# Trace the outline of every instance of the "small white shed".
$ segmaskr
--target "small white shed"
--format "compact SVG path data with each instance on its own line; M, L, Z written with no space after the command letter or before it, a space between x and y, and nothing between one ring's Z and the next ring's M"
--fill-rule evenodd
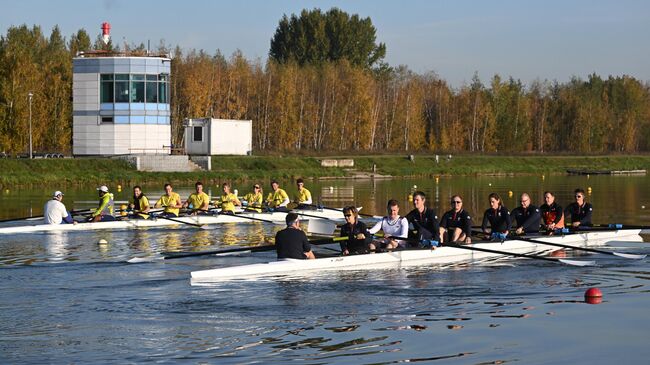
M248 155L252 153L252 120L237 120L206 118L199 119L186 119L184 123L185 131L185 149L187 154L192 155Z

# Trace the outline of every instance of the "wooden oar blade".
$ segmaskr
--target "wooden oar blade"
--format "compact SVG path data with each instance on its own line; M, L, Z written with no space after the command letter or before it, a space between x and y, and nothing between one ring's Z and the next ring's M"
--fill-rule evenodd
M643 254L631 254L616 252L612 252L613 255L629 259L643 259L647 257L647 255Z
M583 266L596 266L596 262L594 261L583 261L577 260L561 259L557 259L557 261L568 265L585 267Z

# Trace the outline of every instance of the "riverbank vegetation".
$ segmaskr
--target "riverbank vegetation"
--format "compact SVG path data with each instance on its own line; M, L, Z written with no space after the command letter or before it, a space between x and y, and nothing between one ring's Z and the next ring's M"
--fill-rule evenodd
M431 177L443 175L535 174L566 174L566 169L605 170L623 170L650 169L650 155L624 156L516 156L466 155L438 156L438 163L434 155L414 155L411 161L406 155L379 155L341 156L332 158L353 158L356 165L352 168L339 168L321 167L320 161L326 157L302 157L273 155L269 156L214 156L212 163L213 170L182 173L166 172L140 172L122 160L81 158L75 159L0 159L0 183L1 187L21 185L38 185L113 184L120 183L126 185L166 182L192 184L198 180L217 183L225 181L247 181L254 180L267 182L271 179L304 178L369 178L373 173L390 177Z

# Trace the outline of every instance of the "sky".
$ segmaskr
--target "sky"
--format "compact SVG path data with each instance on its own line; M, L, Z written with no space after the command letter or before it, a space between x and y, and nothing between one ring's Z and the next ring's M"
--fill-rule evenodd
M650 1L638 0L546 0L542 1L510 0L499 1L439 0L420 1L398 0L303 1L243 0L236 1L204 0L60 0L0 0L0 32L4 37L9 27L23 24L41 26L47 36L56 24L67 38L83 27L94 39L100 32L101 22L109 21L114 43L137 44L151 42L152 48L163 40L165 44L184 49L202 49L213 55L218 48L226 56L239 49L247 59L266 61L271 39L282 15L297 14L304 9L337 7L349 13L371 18L377 30L377 41L385 43L387 48L386 61L392 66L405 65L417 73L433 72L456 88L470 83L475 72L487 84L495 73L503 78L512 77L528 84L535 79L565 82L576 76L584 79L593 72L603 77L627 75L650 82Z

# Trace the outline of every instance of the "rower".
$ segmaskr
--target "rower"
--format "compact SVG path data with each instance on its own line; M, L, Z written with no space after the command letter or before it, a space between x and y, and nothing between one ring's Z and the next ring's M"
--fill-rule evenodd
M77 223L72 217L66 209L65 205L62 202L64 194L60 191L55 191L53 194L52 199L47 202L44 207L44 224L60 224L64 223L76 225Z
M578 188L574 190L575 196L575 201L567 206L564 211L565 216L570 217L572 227L575 228L587 226L587 227L592 225L592 220L591 222L593 208L591 204L585 201L585 192L582 188Z
M348 240L340 242L341 251L343 255L368 253L368 247L372 239L371 235L368 231L367 227L364 222L359 221L358 209L354 206L347 206L343 208L343 213L346 223L341 228L340 237L348 237Z
M108 187L104 185L97 188L98 193L99 197L99 207L94 211L89 219L90 222L95 222L114 221L115 217L113 216L114 210L114 197L112 193L109 193Z
M286 212L290 210L286 206L290 203L289 198L287 194L284 190L280 188L277 181L272 181L271 186L272 190L267 197L266 201L269 211L275 211Z
M253 188L253 192L250 192L243 197L247 204L245 210L247 211L256 212L260 213L262 211L263 197L263 192L260 184L254 184Z
M304 181L301 177L296 180L297 187L298 189L294 201L297 205L296 209L312 209L313 207L311 206L312 202L312 197L310 191L304 187Z
M195 183L195 192L191 194L185 202L184 202L182 207L191 209L191 215L203 215L207 214L208 209L210 201L210 197L203 191L203 185L200 181Z
M467 244L471 243L471 228L472 224L471 215L463 209L463 198L459 195L455 195L451 197L450 202L452 209L446 212L443 216L440 223L440 234L441 242L454 242L461 241Z
M149 202L148 199L142 191L140 186L137 185L133 187L133 196L131 201L129 201L129 207L133 212L129 216L129 218L134 219L148 219L149 215L147 214L150 210Z
M511 225L511 217L509 211L503 204L501 197L496 193L491 193L489 196L489 200L490 208L485 211L482 223L482 230L488 239L497 240L505 240L509 232ZM490 228L487 227L489 223Z
M238 198L236 194L231 193L231 188L230 184L226 182L222 184L223 195L221 197L221 214L235 214L235 206L240 206L242 205Z
M414 209L406 215L408 222L413 225L414 232L410 232L409 236L424 246L428 246L435 247L440 241L439 235L440 231L438 217L433 209L427 206L425 193L421 191L417 191L413 193L413 199Z
M540 207L540 211L542 218L542 228L546 230L549 235L556 233L558 233L565 227L564 222L564 216L563 211L560 205L555 202L555 197L553 193L549 191L544 192L544 197L545 203Z
M540 213L539 208L531 204L531 198L527 193L523 193L520 198L520 206L511 211L511 217L514 217L515 221L515 233L519 235L539 233L541 216Z
M167 183L164 186L165 194L161 196L154 206L156 208L164 207L164 212L161 214L165 217L178 217L180 208L182 208L182 204L181 199L178 193L173 192L173 188L171 184Z
M278 259L316 259L311 249L311 246L305 233L301 229L298 215L295 213L288 213L285 218L287 228L277 232L275 239L276 250Z
M400 247L406 247L406 241L398 238L408 238L408 231L409 225L407 219L399 215L399 203L394 199L390 199L387 204L387 216L384 217L371 228L369 229L369 233L374 234L381 230L383 231L385 238L379 240L375 240L369 244L369 250L375 250L379 247L391 250Z

